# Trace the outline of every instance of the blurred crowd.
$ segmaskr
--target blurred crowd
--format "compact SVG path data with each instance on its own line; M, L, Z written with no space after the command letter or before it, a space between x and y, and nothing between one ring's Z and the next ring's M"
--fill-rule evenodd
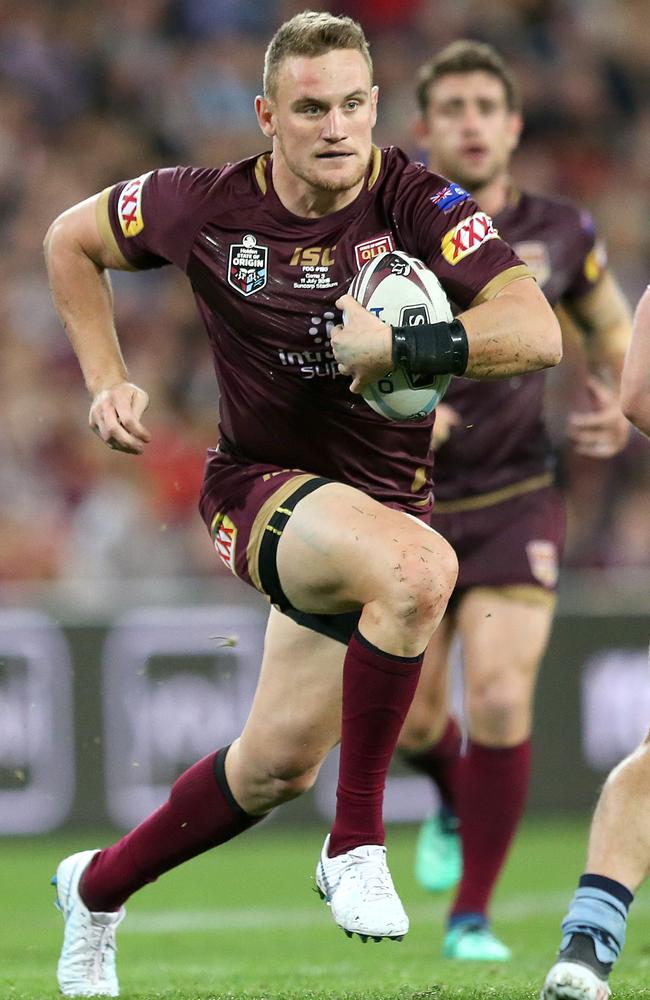
M152 402L146 419L154 438L143 458L111 453L87 430L88 399L74 358L51 306L40 246L49 224L60 211L109 185L163 164L217 165L266 149L253 112L266 43L279 23L309 4L247 0L0 0L0 409L3 431L0 443L0 585L23 581L206 575L220 571L195 507L206 446L216 443L218 398L208 351L185 280L170 268L141 275L114 275L117 324L133 380L149 390ZM359 18L370 39L381 96L377 143L400 145L415 156L413 76L421 61L455 37L472 37L495 43L520 76L527 125L514 165L518 185L577 199L591 210L609 249L612 266L632 303L650 279L650 38L645 0L370 0L322 6ZM570 405L582 405L568 364L551 379L550 418L569 495L570 527L566 563L577 567L650 566L650 446L635 434L624 454L608 462L575 459L565 445L562 420Z

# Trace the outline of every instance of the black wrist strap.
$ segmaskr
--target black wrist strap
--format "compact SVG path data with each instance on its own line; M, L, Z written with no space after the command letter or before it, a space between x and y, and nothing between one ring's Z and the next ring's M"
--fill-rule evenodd
M429 375L448 374L461 375L466 371L468 360L468 347L467 334L461 321L456 319L449 323L443 322L400 327L392 327L392 355L394 366L401 365L410 375Z

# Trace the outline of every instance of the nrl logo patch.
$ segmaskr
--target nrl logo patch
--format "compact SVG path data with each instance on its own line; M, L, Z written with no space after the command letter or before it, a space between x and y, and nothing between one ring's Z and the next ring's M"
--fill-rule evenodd
M546 244L541 241L523 241L512 244L515 252L524 262L529 268L537 282L541 288L548 280L551 273L551 268L549 254Z
M268 277L268 247L258 245L255 236L247 233L239 244L231 244L229 251L228 272L228 283L241 294L247 297L260 290L266 285Z

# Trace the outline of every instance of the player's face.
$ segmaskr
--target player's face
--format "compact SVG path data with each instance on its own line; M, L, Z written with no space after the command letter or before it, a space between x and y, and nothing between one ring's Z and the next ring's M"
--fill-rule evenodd
M377 88L371 86L368 67L362 55L356 50L333 50L319 57L287 57L279 67L276 91L273 99L258 98L257 106L258 118L264 133L274 139L274 158L284 170L316 192L349 192L361 184L371 156L371 133L376 120Z
M511 156L518 142L522 124L519 113L508 110L504 84L496 76L484 71L475 72L447 74L431 85L426 115L419 127L419 138L429 153L431 168L472 191L482 188L507 170Z

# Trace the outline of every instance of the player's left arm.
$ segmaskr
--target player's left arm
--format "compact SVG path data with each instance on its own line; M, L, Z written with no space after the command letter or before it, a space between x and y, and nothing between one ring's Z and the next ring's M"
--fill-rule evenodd
M569 435L577 452L590 457L607 458L619 453L626 445L629 434L629 425L621 408L620 391L624 360L631 333L631 313L627 300L610 270L605 270L594 288L579 298L565 300L563 305L581 332L590 372L586 383L591 409L587 412L575 412L570 415L568 427Z
M493 380L551 367L559 363L562 357L561 331L557 319L533 277L523 277L509 282L491 298L460 313L457 318L462 324L467 335L468 349L467 366L462 374L472 379Z
M650 285L641 297L635 312L632 335L625 359L621 382L621 403L624 414L641 432L650 437Z
M351 392L360 392L364 386L399 364L405 364L413 374L456 374L483 380L497 379L554 366L562 359L562 344L559 323L547 301L532 278L522 277L508 283L491 298L463 312L451 324L443 323L424 325L409 329L388 327L357 303L350 295L343 295L335 304L346 314L346 325L335 327L331 336L332 347L341 373L352 376Z

